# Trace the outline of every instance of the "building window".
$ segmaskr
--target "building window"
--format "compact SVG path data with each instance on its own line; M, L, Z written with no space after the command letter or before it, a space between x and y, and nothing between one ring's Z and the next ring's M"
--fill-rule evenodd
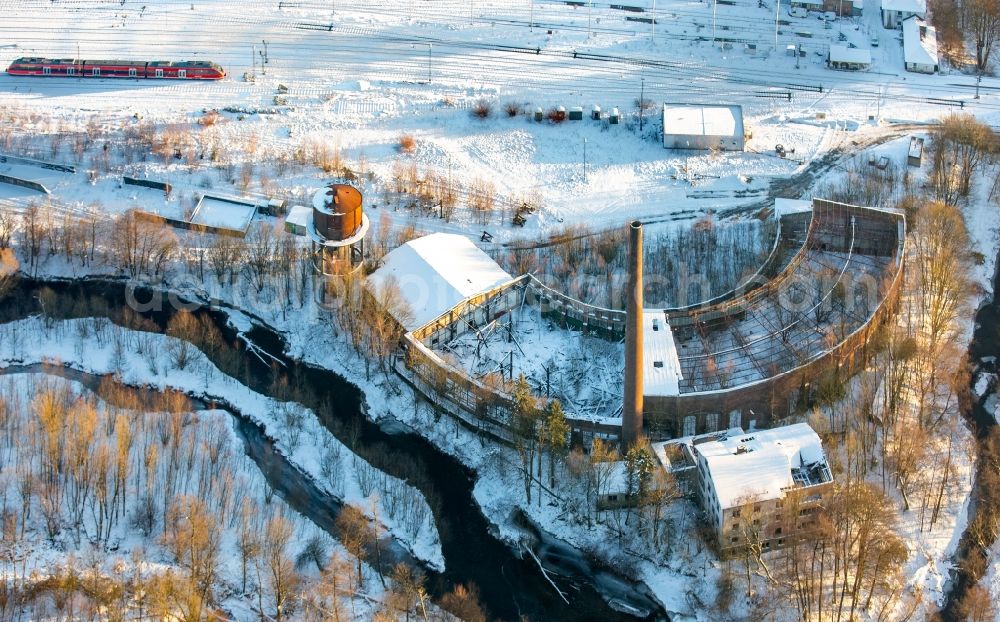
M761 504L757 503L759 504L755 504L753 510L755 513L759 513L761 510Z
M734 543L738 542L738 537L732 537L731 540L732 543Z
M742 422L741 419L741 412L738 410L734 410L729 413L729 427L732 428L741 427Z
M719 413L711 413L706 416L706 432L714 432L718 430L719 420Z
M783 528L779 527L775 529L774 534L775 536L783 534L782 533L782 529Z
M617 497L619 497L615 494L616 495L610 495L608 496L608 500L612 502L617 501Z
M693 436L696 432L696 417L692 415L684 416L683 423L683 427L682 436Z

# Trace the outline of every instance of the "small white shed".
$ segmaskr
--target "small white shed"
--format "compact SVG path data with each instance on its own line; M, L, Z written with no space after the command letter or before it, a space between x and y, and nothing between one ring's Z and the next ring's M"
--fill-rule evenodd
M716 149L734 151L744 151L744 131L742 109L740 105L709 105L665 103L663 107L663 146L668 149L688 149L703 150Z

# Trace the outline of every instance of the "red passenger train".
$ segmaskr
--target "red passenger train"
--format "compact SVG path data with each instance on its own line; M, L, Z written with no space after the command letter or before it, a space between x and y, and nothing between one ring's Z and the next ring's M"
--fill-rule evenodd
M52 59L36 57L24 57L15 60L7 69L8 74L22 76L41 76L64 77L177 79L198 80L219 80L225 77L225 71L220 65L209 61L147 61Z

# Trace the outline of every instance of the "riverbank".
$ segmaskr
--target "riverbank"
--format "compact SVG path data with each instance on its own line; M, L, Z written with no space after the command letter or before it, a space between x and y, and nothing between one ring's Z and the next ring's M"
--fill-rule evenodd
M378 522L402 545L432 571L444 570L444 560L430 509L416 490L378 470L353 453L322 427L314 414L294 403L275 400L250 390L237 380L222 373L198 350L172 337L123 329L101 319L75 319L55 322L40 318L31 318L0 326L0 366L40 364L63 365L94 375L113 374L125 385L152 387L160 391L175 390L208 402L220 402L228 404L261 427L276 449L328 494L356 506ZM407 515L388 505L394 501L375 494L376 482L381 492L390 489L398 496L407 496ZM186 348L184 366L178 367L177 359ZM368 482L372 484L366 495L361 487Z

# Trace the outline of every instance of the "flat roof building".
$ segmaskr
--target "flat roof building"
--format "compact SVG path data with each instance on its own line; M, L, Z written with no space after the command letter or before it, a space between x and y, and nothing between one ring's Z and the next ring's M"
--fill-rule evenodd
M710 523L716 532L720 550L739 548L752 536L768 547L782 545L787 538L812 526L814 514L833 480L832 474L819 437L807 423L800 423L771 429L745 432L739 427L720 433L685 439L691 446L697 466L699 496Z
M831 45L829 49L828 58L828 66L833 69L846 70L866 70L870 68L872 62L870 49L852 48L845 45Z
M702 150L717 149L735 151L742 151L744 147L744 130L742 108L738 105L701 105L666 103L663 107L663 144L666 149L689 149Z

